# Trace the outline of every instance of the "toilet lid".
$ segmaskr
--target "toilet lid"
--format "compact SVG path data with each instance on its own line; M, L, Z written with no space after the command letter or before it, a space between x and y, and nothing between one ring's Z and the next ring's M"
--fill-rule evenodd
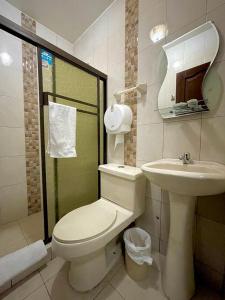
M114 223L116 219L117 213L116 209L109 208L106 204L99 200L91 204L84 206L74 210L63 217L59 221L56 225L53 232L54 238L64 243L72 243L87 240L96 237L101 234L108 230Z

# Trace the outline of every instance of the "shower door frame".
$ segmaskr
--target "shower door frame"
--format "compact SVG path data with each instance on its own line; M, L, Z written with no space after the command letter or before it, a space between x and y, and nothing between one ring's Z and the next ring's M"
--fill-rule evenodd
M31 44L37 48L38 77L39 95L39 115L40 126L41 168L42 193L43 203L44 229L44 239L45 245L51 241L51 238L48 234L48 221L47 198L46 172L45 153L44 119L44 97L43 84L42 67L41 50L45 50L53 55L58 58L96 77L97 79L97 92L98 114L98 149L100 149L100 103L100 81L104 82L103 83L103 89L104 93L103 98L103 111L107 110L106 109L107 101L107 75L82 61L70 54L48 42L32 32L13 22L1 15L0 16L0 29L9 33L22 40ZM106 163L107 161L107 135L104 126L103 141L103 162ZM99 184L98 191L100 195L100 174L98 170L98 182ZM98 153L98 165L100 162L100 153Z

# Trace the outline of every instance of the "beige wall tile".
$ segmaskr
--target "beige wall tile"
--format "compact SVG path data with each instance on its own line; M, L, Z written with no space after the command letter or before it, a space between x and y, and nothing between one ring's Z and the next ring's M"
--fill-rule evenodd
M107 159L109 163L113 163L124 164L124 144L119 144L115 149L115 135L108 135L108 155Z
M0 127L0 139L1 143L0 152L0 157L9 156L25 156L25 133L24 128L18 128Z
M18 127L23 128L24 126L24 110L23 97L16 97L10 96L0 95L0 122L0 126L11 127Z
M225 4L218 7L214 10L209 12L207 15L207 20L210 20L214 22L219 32L220 38L220 46L218 54L216 59L217 61L224 60L225 58L225 21L224 17L225 11Z
M177 122L172 122L164 123L164 141L163 158L178 158L182 153L186 152L190 152L193 159L199 159L200 149L200 138L201 120L189 120L191 121Z
M19 25L21 25L20 11L18 9L11 5L6 1L0 1L0 8L1 14L5 17L18 24Z
M163 124L153 124L149 125L138 125L137 130L137 159L140 160L144 160L149 162L155 160L160 159L162 158L163 140Z
M225 194L220 194L222 195L217 195L201 197L198 197L197 206L197 214L203 217L216 222L221 223L225 225Z
M165 24L166 22L166 1L164 0L141 0L139 6L139 34L138 38L139 50L142 50L147 47L151 45L154 45L150 38L150 32L153 27L160 24Z
M162 83L166 73L166 57L162 48L160 44L156 44L153 46L149 46L147 47L143 50L139 51L138 56L138 81L141 82L146 83L150 85L158 83Z
M123 31L125 34L125 27L124 29L125 23L125 0L116 0L118 1L114 1L108 12L108 18L109 16L108 23L108 32L109 36L110 36L116 33L121 32L123 35Z
M164 122L158 110L158 95L161 85L162 84L154 84L147 87L147 94L143 95L139 100L138 98L137 109L137 124L145 124L160 123Z
M22 183L26 181L25 166L25 157L19 156L21 157L1 158L0 159L0 168L1 172L0 177L0 187L7 186L15 184Z
M157 238L161 237L160 236L160 227L161 207L161 203L158 201L153 200L149 198L146 198L146 206L144 214L136 220L136 224L140 227L147 231L149 234Z
M26 182L22 183L10 186L2 187L0 190L0 224L5 224L19 219L24 217L28 215L27 198Z
M211 221L201 217L197 217L197 226L196 239L197 237L195 254L197 260L206 264L218 272L223 273L225 265L225 225Z
M207 0L207 12L208 12L215 9L216 8L221 5L225 4L225 1L223 0Z
M136 162L136 166L139 167L140 167L144 164L148 162L141 160L137 160Z
M198 261L195 261L195 274L197 282L204 283L202 284L207 284L207 286L219 291L221 291L223 283L223 274L218 272L206 265Z
M67 40L65 39L61 36L60 35L56 35L56 43L57 47L58 47L68 53L71 54L73 53L73 44Z
M191 0L188 1L184 0L167 0L167 19L168 29L170 33L177 31L177 30L186 25L191 23L202 16L205 15L206 11L206 0L197 0L199 1Z
M225 118L223 117L214 117L216 118L212 118L204 119L202 121L201 142L201 149L200 158L201 160L212 161L221 163L225 163L225 157L224 153L225 145L225 135L223 134L225 127Z
M55 33L51 30L45 26L41 24L38 22L36 22L36 34L42 38L46 40L52 44L56 46L56 33Z

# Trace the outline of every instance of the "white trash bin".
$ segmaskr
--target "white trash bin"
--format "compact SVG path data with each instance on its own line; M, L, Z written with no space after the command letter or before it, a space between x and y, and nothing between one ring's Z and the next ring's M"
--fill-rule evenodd
M126 252L125 255L125 260L127 272L130 277L136 281L140 281L146 278L147 276L149 266L152 265L153 261L151 254L151 237L147 232L140 228L135 227L126 230L123 237L124 239Z

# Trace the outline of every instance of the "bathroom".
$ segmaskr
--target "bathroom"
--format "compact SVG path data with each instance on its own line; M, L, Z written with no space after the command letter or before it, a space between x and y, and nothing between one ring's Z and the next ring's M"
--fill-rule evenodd
M98 0L86 1L70 0L65 7L64 1L0 0L0 135L2 140L0 150L0 282L0 299L116 299L168 299L172 300L201 299L225 299L225 181L218 192L216 184L209 181L203 192L192 196L199 196L193 202L193 223L191 256L185 262L189 268L194 260L194 270L186 273L181 270L174 282L173 296L165 283L165 275L167 283L181 264L175 254L172 271L167 263L169 234L172 222L176 229L181 227L182 212L171 222L173 211L165 178L159 187L148 173L149 164L164 159L177 159L180 166L191 167L195 162L204 161L225 165L225 138L223 134L225 126L225 44L225 0ZM115 265L95 284L94 279L100 271L102 264L100 260L90 283L95 286L84 291L74 288L68 275L70 267L52 234L60 234L59 225L70 212L75 212L77 220L87 213L85 206L98 204L98 199L108 192L103 185L117 183L114 179L104 181L110 174L106 164L112 164L126 167L114 170L115 174L132 171L146 179L137 198L144 200L144 205L134 218L127 215L127 220L107 243L108 262ZM209 108L181 115L180 103L167 110L162 109L163 88L166 82L168 45L193 35L202 28L212 30L214 39L212 43L207 40L212 56L210 69L203 84L203 92L209 95ZM76 109L76 157L56 158L49 153L48 145L49 131L49 105L53 102ZM137 226L151 236L151 254L153 261L144 280L132 279L125 256L123 231ZM107 108L111 109L116 103L126 105L132 113L132 122L125 134L113 134L105 130L104 115ZM48 253L45 258L26 268L23 254L19 264L22 269L12 276L2 270L7 258L12 258L7 269L13 270L13 258L41 240ZM95 205L98 226L114 226L113 211L102 213ZM203 64L200 49L197 44L192 44L189 49L194 51L188 56L189 61L197 59L197 65ZM189 296L185 297L180 282L190 277L195 284ZM118 177L118 184L114 192L119 200L124 181ZM94 227L88 214L84 227L91 232ZM183 189L189 191L191 183L186 177ZM174 101L171 85L167 85L170 100ZM185 153L190 153L191 159L186 155L180 162L179 157ZM186 240L184 234L181 247L185 250ZM4 281L5 273L9 275L9 279ZM122 92L135 86L133 91ZM183 164L186 158L190 164ZM136 180L128 182L136 185ZM75 233L80 236L80 230Z

